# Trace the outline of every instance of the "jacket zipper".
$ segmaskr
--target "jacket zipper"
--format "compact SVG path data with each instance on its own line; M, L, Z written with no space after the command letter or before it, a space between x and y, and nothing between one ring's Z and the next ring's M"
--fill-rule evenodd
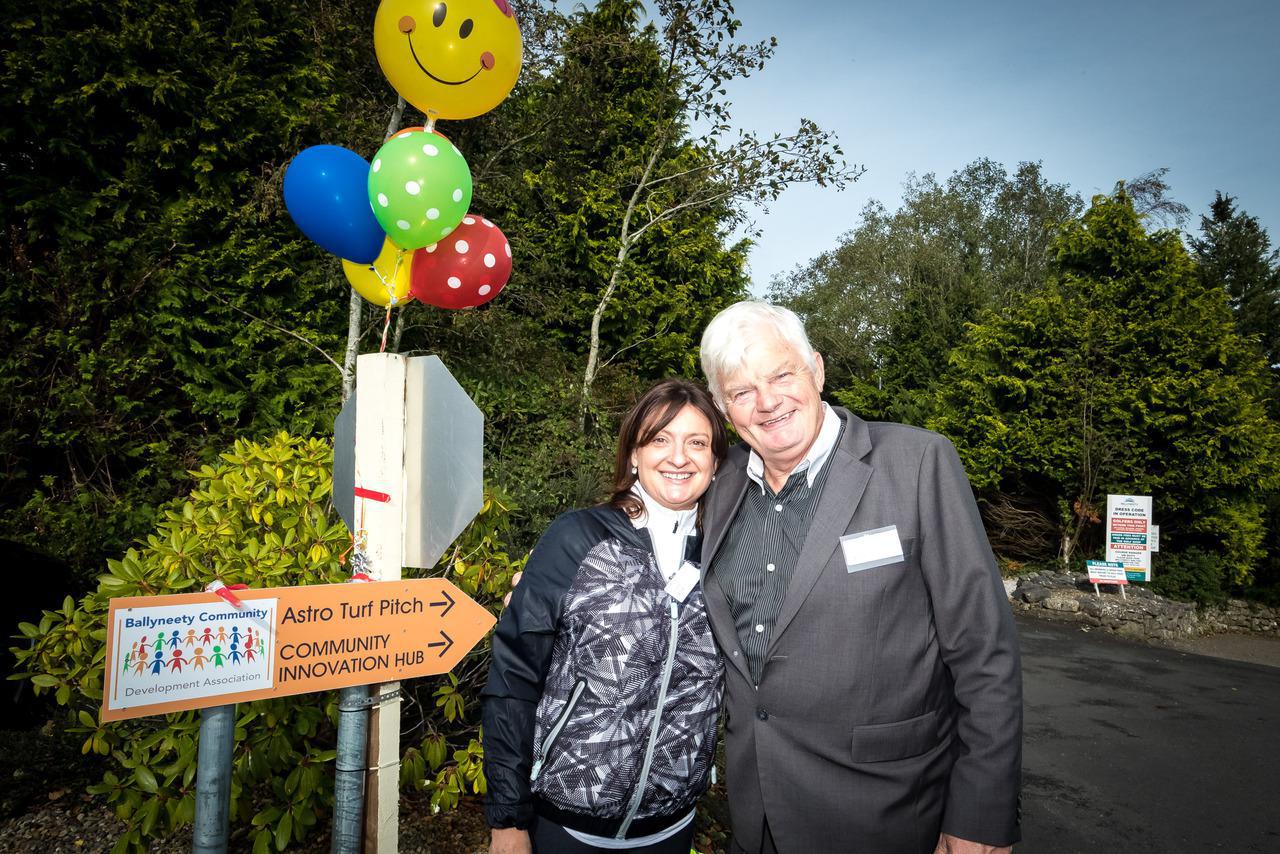
M670 679L672 673L678 635L679 610L675 600L671 599L669 604L671 619L671 631L667 655L664 665L654 717L636 789L634 793L625 818L614 838L623 839L639 809L653 757Z
M534 764L531 773L531 782L536 781L550 753L551 748L561 731L568 721L570 715L585 688L586 683L584 679L580 679L575 684L565 708L544 740L541 758Z

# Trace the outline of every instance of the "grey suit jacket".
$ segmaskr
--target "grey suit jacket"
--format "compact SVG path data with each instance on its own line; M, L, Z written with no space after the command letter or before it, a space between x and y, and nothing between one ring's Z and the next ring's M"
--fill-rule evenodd
M773 633L758 687L752 684L724 592L716 578L714 558L748 488L759 488L746 477L747 446L734 447L704 500L703 584L713 631L727 658L726 729L729 799L735 844L759 852L765 816L779 854L846 852L931 854L940 829L961 838L999 846L1017 842L1022 728L1021 676L1016 628L963 467L950 441L937 434L904 425L866 422L837 407L846 429L828 461L830 470ZM854 572L846 571L841 536L896 525L904 555L902 561Z

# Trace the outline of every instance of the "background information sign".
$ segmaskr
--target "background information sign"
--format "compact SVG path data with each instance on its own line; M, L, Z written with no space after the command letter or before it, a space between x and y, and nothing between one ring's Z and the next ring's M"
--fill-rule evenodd
M1095 584L1117 584L1121 585L1128 584L1128 578L1124 565L1118 562L1086 560L1086 566L1089 582Z
M1151 524L1152 500L1151 496L1119 495L1107 495L1106 558L1108 562L1118 562L1125 566L1129 581L1149 581L1151 572L1151 552L1148 542Z

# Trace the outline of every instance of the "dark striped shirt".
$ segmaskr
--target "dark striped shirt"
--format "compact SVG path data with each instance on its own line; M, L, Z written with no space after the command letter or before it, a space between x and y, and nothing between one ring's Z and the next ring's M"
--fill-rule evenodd
M725 592L739 639L754 682L758 683L773 630L830 467L824 463L809 486L807 470L794 471L777 494L767 484L749 483L743 501L715 558L712 569Z

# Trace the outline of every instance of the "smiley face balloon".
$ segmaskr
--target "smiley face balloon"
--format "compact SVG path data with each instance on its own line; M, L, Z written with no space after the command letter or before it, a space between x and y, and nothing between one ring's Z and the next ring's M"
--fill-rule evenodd
M380 67L395 90L426 115L446 119L467 119L487 112L503 100L516 83L522 63L522 38L508 0L381 0L374 23L374 44Z

